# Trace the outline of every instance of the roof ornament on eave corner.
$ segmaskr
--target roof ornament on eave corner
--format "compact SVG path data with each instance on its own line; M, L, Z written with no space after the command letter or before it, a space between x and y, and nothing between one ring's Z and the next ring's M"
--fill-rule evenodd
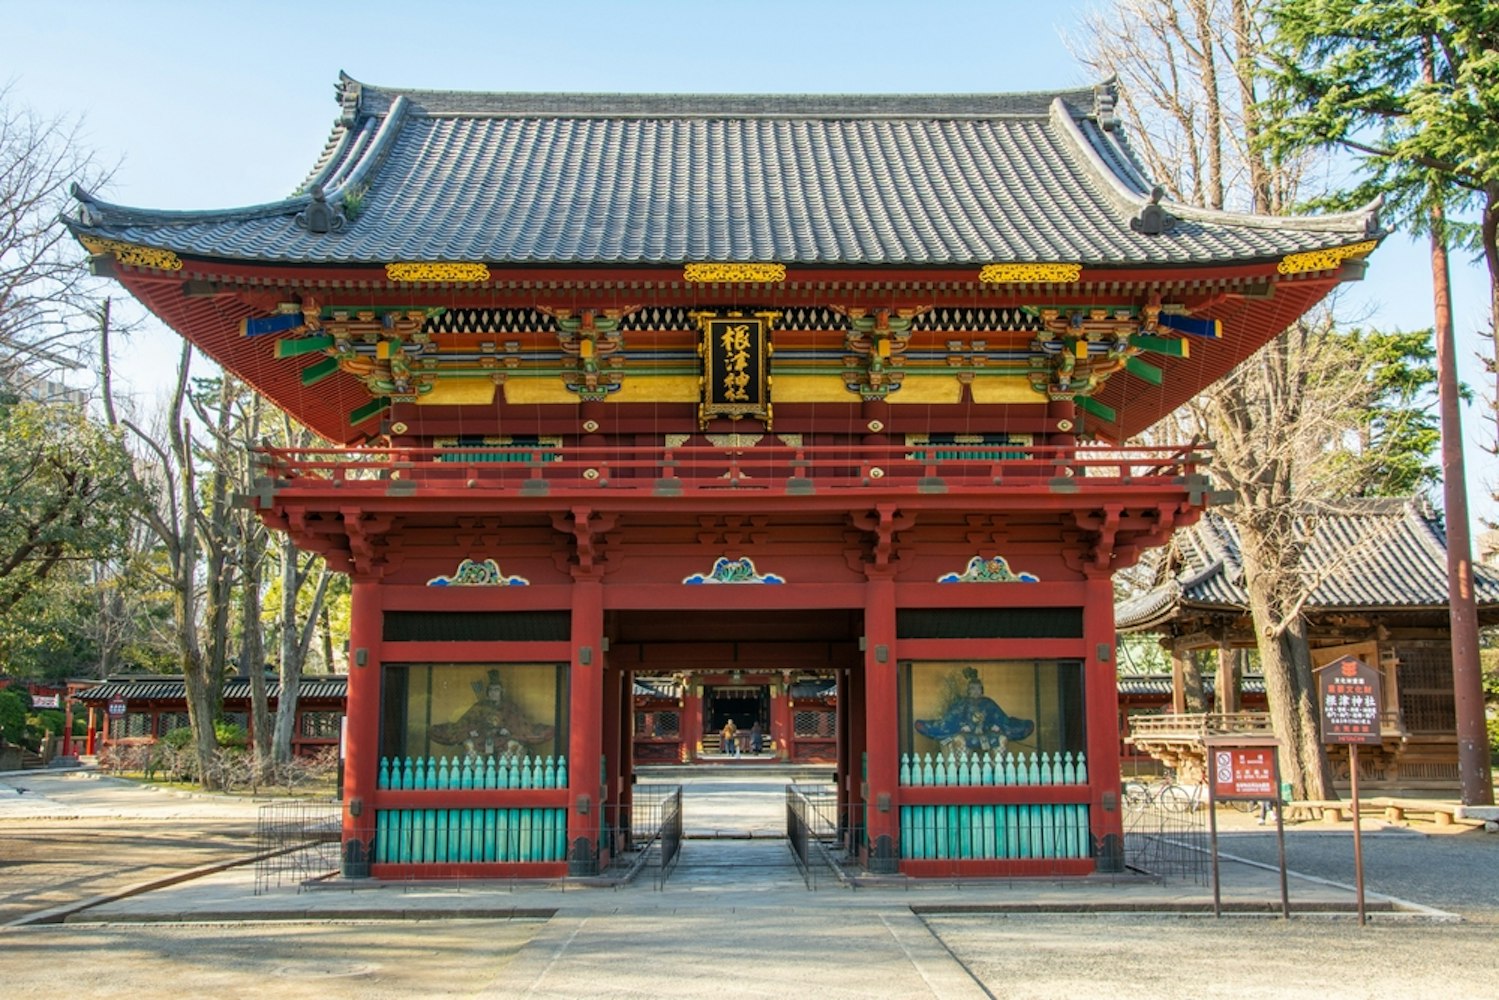
M1152 190L1150 202L1142 207L1139 213L1130 219L1130 229L1144 235L1159 235L1173 231L1176 227L1178 219L1167 211L1161 204L1165 192L1162 186L1157 185Z
M314 184L310 191L311 201L305 209L295 217L296 224L311 233L320 234L340 231L346 226L348 221L344 213L342 204L331 205L327 202L324 190L321 184Z
M362 85L344 71L340 71L338 82L335 86L335 97L341 108L339 124L350 127L356 121L362 89Z
M1094 87L1095 106L1094 111L1099 127L1105 131L1113 131L1119 127L1120 120L1115 111L1118 95L1118 74L1110 76Z

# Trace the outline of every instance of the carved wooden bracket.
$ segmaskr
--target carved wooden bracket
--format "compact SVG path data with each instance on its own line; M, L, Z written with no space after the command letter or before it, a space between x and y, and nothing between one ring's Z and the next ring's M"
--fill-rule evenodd
M574 507L569 510L553 513L551 517L553 528L557 531L571 536L573 540L574 558L569 569L575 579L599 579L608 567L601 543L606 533L615 527L618 517L616 513L602 514L585 507Z
M847 317L850 325L845 335L844 380L849 390L858 392L865 401L884 399L890 392L898 389L904 377L904 354L909 343L913 320L929 307L866 310L862 308L832 306Z
M391 514L374 514L358 507L347 507L339 509L347 542L352 574L358 577L378 579L394 568L399 558L393 559L384 539L396 522L396 516Z
M893 575L898 561L896 546L898 533L914 528L917 519L915 513L901 513L894 504L881 504L867 514L852 514L850 520L854 526L871 536L869 556L862 567L867 576L876 577Z
M559 346L569 360L570 370L564 371L562 378L567 388L586 401L600 401L622 386L624 356L618 353L624 342L619 328L622 318L639 309L638 305L600 310L539 306L539 310L552 316L556 323Z

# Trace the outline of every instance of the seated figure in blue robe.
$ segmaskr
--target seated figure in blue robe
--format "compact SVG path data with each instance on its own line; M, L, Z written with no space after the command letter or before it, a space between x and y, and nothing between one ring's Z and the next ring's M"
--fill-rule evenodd
M995 701L984 695L983 685L974 669L970 667L963 671L968 680L967 696L955 702L940 719L916 720L915 725L916 732L939 742L945 752L960 750L970 752L1005 751L1008 741L1025 739L1034 731L1034 722L1009 716Z

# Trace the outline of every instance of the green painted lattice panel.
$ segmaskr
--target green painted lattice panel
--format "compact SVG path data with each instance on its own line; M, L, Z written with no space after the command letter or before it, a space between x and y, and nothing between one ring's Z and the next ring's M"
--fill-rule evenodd
M566 860L566 810L562 808L497 808L493 809L405 809L377 811L374 862L404 864L542 862Z

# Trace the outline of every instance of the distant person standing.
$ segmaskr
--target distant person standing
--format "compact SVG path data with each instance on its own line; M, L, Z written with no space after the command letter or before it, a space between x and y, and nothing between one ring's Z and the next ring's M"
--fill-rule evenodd
M763 745L763 732L758 718L753 724L749 736L751 754L759 755L762 751Z
M722 730L722 752L734 756L738 756L738 729L734 721L730 719Z

